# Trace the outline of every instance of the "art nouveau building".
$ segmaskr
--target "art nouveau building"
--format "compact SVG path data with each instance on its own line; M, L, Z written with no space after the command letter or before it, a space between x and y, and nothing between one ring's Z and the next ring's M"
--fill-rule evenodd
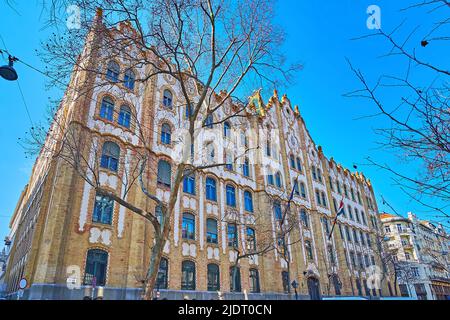
M288 297L287 292L293 292L291 281L297 281L299 294L305 297L317 298L322 295L392 295L391 280L369 270L384 270L379 257L381 248L376 243L379 221L373 187L362 173L352 173L324 155L323 149L315 144L298 109L286 96L280 97L276 92L261 108L248 107L244 117L233 117L223 123L211 125L215 119L200 119L207 125L193 146L192 160L225 161L228 165L203 170L185 179L180 189L171 224L170 238L165 245L158 280L160 294L179 299L186 294L193 298L217 298L217 290L228 298L241 297L244 291L252 297ZM29 182L19 202L13 221L18 227L12 238L12 248L7 271L8 293L16 292L20 278L26 278L30 285L25 294L28 299L49 298L82 298L85 288L95 280L95 285L104 287L105 299L134 299L140 296L140 281L147 267L153 242L151 225L141 217L106 197L101 196L69 165L42 152L36 162ZM102 86L103 76L93 77L82 71L75 70L69 88L81 88L75 91L68 89L58 113L65 125L81 126L84 133L81 144L88 158L99 165L99 180L108 188L123 193L123 178L130 170L129 162L141 147L132 115L151 129L145 131L151 148L153 172L146 187L161 200L167 201L174 183L173 175L176 165L175 155L180 144L176 133L186 126L189 108L183 104L179 86L171 77L159 75L144 83L133 81L148 72L148 67L130 69L124 61L101 59L93 47L86 46L84 54L87 63L101 67L112 86ZM239 260L237 282L232 286L230 275L236 256L236 247L246 251L264 238L255 222L257 216L273 228L274 241L279 217L286 207L292 190L294 190L289 212L299 218L297 227L290 236L288 261L282 258L277 250ZM154 210L137 183L126 195L128 201ZM340 217L330 239L331 226L341 199L345 205L345 214ZM230 101L213 116L222 119L233 112L233 105ZM229 150L246 149L245 156L237 157ZM70 286L70 280L81 279L81 288ZM193 84L188 89L194 100L198 92ZM58 140L46 142L52 148L58 149ZM245 223L236 224L230 217L236 217ZM367 282L380 282L371 290ZM93 31L91 40L101 42Z
M413 213L409 212L407 218L385 213L381 214L381 219L387 244L387 248L393 256L395 262L398 269L397 274L400 289L402 296L407 296L423 300L446 300L450 295L450 284L449 261L448 253L449 236L441 225L436 225L428 221L418 219Z

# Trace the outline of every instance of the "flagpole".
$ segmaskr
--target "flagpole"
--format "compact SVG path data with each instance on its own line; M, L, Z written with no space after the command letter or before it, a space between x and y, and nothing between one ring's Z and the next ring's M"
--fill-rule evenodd
M334 230L335 226L336 225L339 214L339 210L337 213L336 211L336 214L331 230L330 234L328 236L328 240L330 240ZM343 204L344 197L342 197L341 202Z

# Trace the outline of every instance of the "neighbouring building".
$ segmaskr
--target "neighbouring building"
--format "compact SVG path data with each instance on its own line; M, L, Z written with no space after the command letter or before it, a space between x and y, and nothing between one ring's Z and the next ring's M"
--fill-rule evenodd
M323 295L370 296L393 295L393 280L369 270L385 270L380 257L383 249L377 242L381 226L372 183L361 173L353 173L325 155L321 147L315 144L297 107L292 104L286 95L279 97L276 91L269 101L258 109L248 107L244 117L236 117L215 126L224 140L232 140L254 151L224 167L204 169L185 179L180 190L173 217L170 238L165 245L158 278L158 287L162 297L181 298L187 293L191 298L204 299L216 298L219 290L228 299L241 298L246 291L250 298L292 298L291 281L297 280L300 297L316 299ZM41 152L35 163L30 180L20 199L12 220L12 245L6 276L8 294L16 293L20 278L26 278L29 284L24 299L81 299L95 277L95 285L104 288L105 299L138 299L140 295L140 282L147 266L153 241L151 224L124 207L101 196L69 165L61 159ZM88 39L97 46L87 45L81 58L87 65L104 70L114 85L101 85L103 78L75 69L69 87L81 89L67 91L55 118L64 120L64 127L79 126L84 134L79 139L86 157L99 164L99 179L112 190L121 190L120 178L129 173L123 159L131 156L141 147L127 115L131 112L151 129L147 131L154 163L154 172L148 182L148 191L167 201L173 181L173 134L176 129L184 126L189 109L181 104L180 86L170 76L158 75L143 83L129 80L149 72L149 66L135 67L131 71L124 61L108 61L97 51L102 40L94 29ZM291 236L299 239L288 246L290 262L281 258L277 251L240 260L236 285L231 285L230 278L236 247L245 248L258 242L261 235L252 226L254 214L260 214L273 225L275 235L275 222L286 206L291 190L295 190L289 212L298 217L298 229ZM127 199L139 205L145 205L146 199L137 183L128 193ZM208 156L227 159L227 153L216 144L217 136L210 141ZM344 203L344 214L340 216L330 239L331 226L341 199ZM226 217L235 215L242 217L249 225L233 225ZM231 101L218 111L222 118L229 114L234 106ZM81 288L71 288L70 281L74 277L81 278ZM107 31L114 34L130 27L125 22L116 29ZM57 151L59 141L47 140L47 145ZM189 90L193 97L198 93L193 85ZM101 24L101 15L99 11L96 23ZM123 82L116 81L126 76L128 80Z
M438 225L430 222L418 219L414 214L410 212L407 217L403 217L385 213L381 214L381 219L383 226L388 249L392 255L397 272L396 271L400 291L402 296L409 297L413 297L422 300L445 300L450 298L450 284L449 259L448 255L449 249L449 237L442 225Z

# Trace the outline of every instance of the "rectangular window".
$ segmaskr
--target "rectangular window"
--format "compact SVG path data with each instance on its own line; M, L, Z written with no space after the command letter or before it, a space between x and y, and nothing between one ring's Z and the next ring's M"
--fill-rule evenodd
M237 226L234 224L229 224L228 227L228 246L230 247L237 248L238 246L238 241Z
M207 242L209 243L216 244L218 243L217 226L217 221L213 219L207 219Z
M95 199L94 211L92 219L93 223L109 224L109 226L112 222L113 211L113 207L114 201L108 197L107 196L103 196L97 195Z

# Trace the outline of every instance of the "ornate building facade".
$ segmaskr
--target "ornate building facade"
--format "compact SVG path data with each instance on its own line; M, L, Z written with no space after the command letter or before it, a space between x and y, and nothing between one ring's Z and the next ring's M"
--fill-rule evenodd
M194 143L192 157L195 161L224 159L227 165L202 170L185 179L180 188L171 223L170 239L166 243L158 277L158 291L170 298L181 298L186 294L193 298L217 298L218 290L227 298L242 298L245 291L252 298L292 298L294 279L301 297L318 298L323 295L376 296L393 294L393 283L385 274L381 257L383 248L378 245L380 223L373 187L362 173L353 173L325 156L322 148L315 144L297 107L285 96L281 97L275 92L266 104L251 103L243 117L233 117L222 123L212 125L214 119L200 119L206 124L200 139ZM113 201L97 194L92 186L63 159L41 152L35 163L30 180L21 197L13 217L14 232L10 235L12 246L6 273L7 291L11 294L17 291L20 279L26 278L29 285L24 294L27 299L80 299L89 285L103 287L105 299L135 299L140 297L140 282L147 268L153 242L152 227L145 219ZM124 60L102 59L97 46L86 46L83 55L86 64L103 68L104 76L94 76L76 68L56 117L65 127L76 126L83 132L79 139L83 154L99 166L98 175L103 185L120 193L125 187L123 182L130 169L129 162L141 147L133 119L148 125L144 131L150 141L152 174L146 183L149 191L163 201L167 201L171 192L177 145L176 132L185 126L190 109L183 105L179 84L169 76L158 75L145 82L133 81L137 78L144 78L149 66L129 68ZM295 229L289 236L288 259L283 259L277 250L239 260L236 282L230 282L237 249L245 250L262 240L254 216L258 215L273 228L274 242L278 217L288 205L290 214L298 217ZM140 206L151 207L138 184L127 191L127 200ZM245 157L229 158L228 148L229 144L246 149ZM231 101L213 115L222 120L234 111ZM332 224L342 200L345 210L332 231ZM47 139L47 150L58 150L60 141ZM102 43L92 31L88 43ZM194 85L188 88L194 100L198 93ZM238 217L242 224L232 223L229 216ZM102 85L104 77L117 84ZM206 152L198 152L206 144Z
M418 219L413 213L409 212L407 218L385 213L381 214L381 219L386 237L387 247L391 254L398 270L396 271L400 291L402 296L415 298L421 300L446 300L450 296L449 249L449 237L442 225L434 224L428 221Z

